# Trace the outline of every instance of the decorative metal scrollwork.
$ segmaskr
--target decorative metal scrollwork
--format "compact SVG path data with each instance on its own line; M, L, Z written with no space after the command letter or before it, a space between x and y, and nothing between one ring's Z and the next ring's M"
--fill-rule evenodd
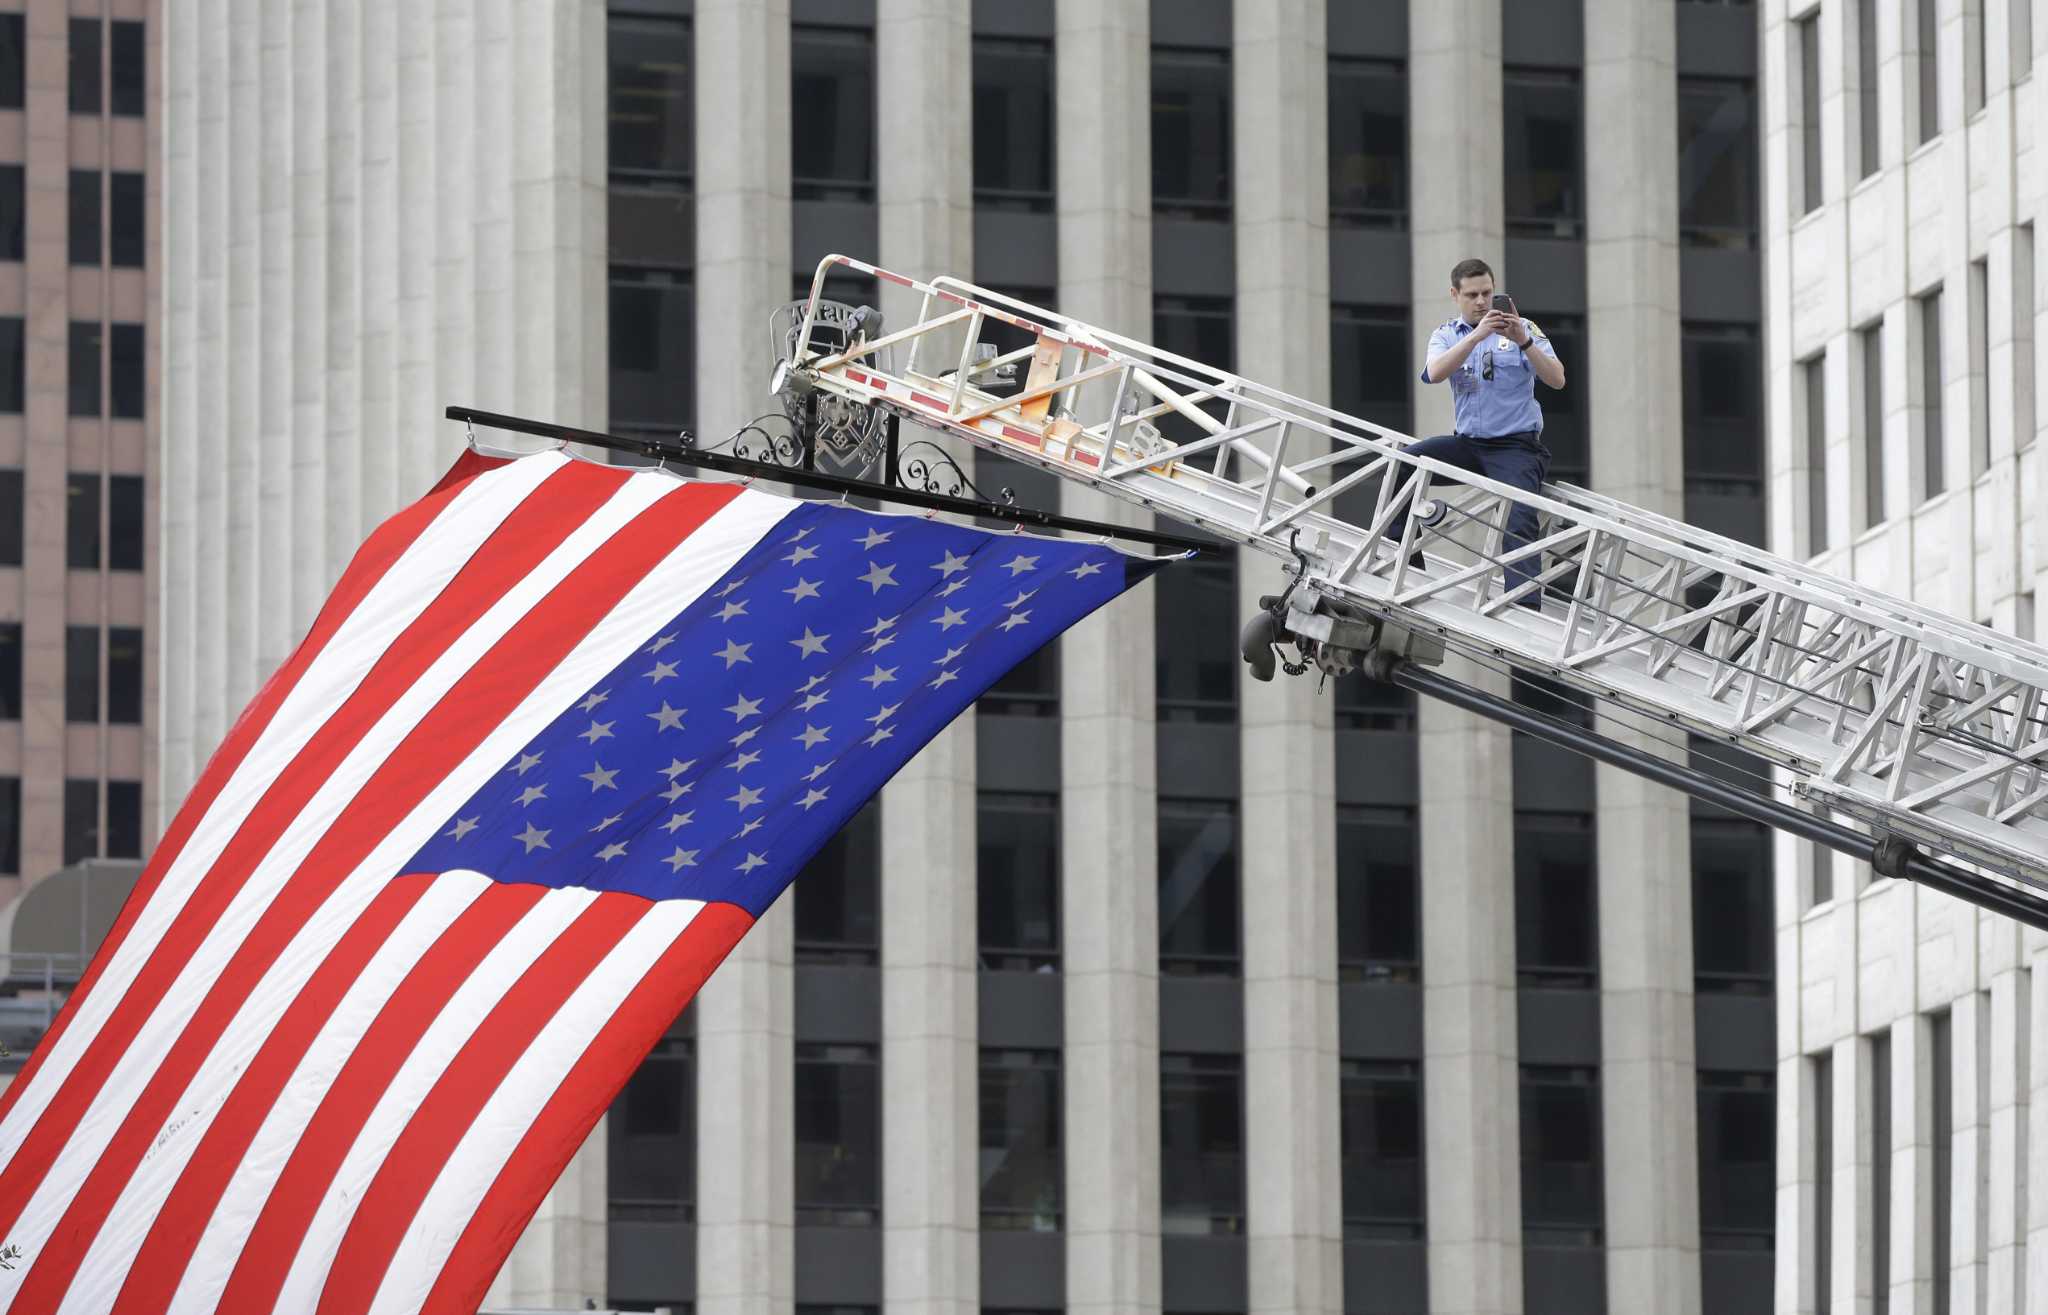
M972 481L951 454L935 443L919 439L899 449L893 481L899 486L952 497L972 496L983 501L990 500ZM1014 496L1005 489L1005 503Z

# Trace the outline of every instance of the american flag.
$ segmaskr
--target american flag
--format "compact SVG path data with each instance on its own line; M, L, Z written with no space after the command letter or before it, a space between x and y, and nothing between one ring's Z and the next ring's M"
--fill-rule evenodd
M470 453L430 495L381 526L360 550L303 642L237 721L177 814L79 987L0 1105L0 1242L14 1249L0 1292L9 1311L473 1311L538 1203L637 1063L723 957L829 837L917 751L1012 665L1147 574L1152 564L1096 544L1006 534L541 454L508 461Z

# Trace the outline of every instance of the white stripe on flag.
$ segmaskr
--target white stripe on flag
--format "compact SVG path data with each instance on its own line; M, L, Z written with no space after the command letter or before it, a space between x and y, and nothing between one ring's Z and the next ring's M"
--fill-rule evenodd
M198 825L90 993L0 1127L0 1164L12 1157L160 941L197 883L212 866L272 781L355 690L389 644L429 606L483 542L540 481L564 463L558 454L546 454L500 468L492 478L473 479L416 539L342 623L300 679Z
M521 705L488 734L462 765L434 787L407 820L386 837L298 934L279 962L313 964L324 958L399 865L423 845L443 819L509 761L513 754L620 661L645 644L661 624L708 590L795 505L770 495L743 493L705 522L656 565L570 653ZM304 974L286 981L275 967L238 1015L231 1033L246 1033L251 1052L262 1044L296 992ZM202 1067L179 1105L185 1109L200 1101L217 1108L240 1075L239 1069L210 1062ZM189 1157L204 1128L177 1127L169 1135L182 1143L181 1155ZM231 1232L236 1251L260 1209L261 1195ZM665 493L672 477L650 473L628 482ZM378 740L377 756L387 754L403 734L385 736L382 726L368 738ZM285 1161L280 1155L262 1173L261 1192L266 1194ZM295 1139L312 1113L308 1107L282 1126ZM125 1271L142 1239L139 1234L115 1257ZM294 1086L316 1069L315 1056L310 1054L293 1080ZM158 1204L171 1188L165 1183L148 1198ZM65 1192L66 1202L84 1175L77 1173ZM241 1174L260 1159L253 1146Z
M610 951L547 1022L486 1101L422 1201L398 1247L371 1310L375 1312L415 1312L421 1309L457 1241L500 1170L559 1086L625 999L704 906L699 901L658 902Z
M78 1315L112 1308L134 1258L168 1194L221 1107L231 1084L214 1083L205 1105L146 1158L84 1260L60 1310ZM438 875L370 959L344 995L322 1035L332 1032L358 1038L408 973L442 933L492 883L478 873L457 872ZM308 1057L280 1097L280 1101L316 1105L349 1053L345 1044ZM254 1031L246 1035L238 1025L225 1036L221 1051L235 1050L234 1056L216 1053L230 1074L238 1077L257 1048ZM250 1146L249 1158L273 1157L279 1167L292 1146L264 1142L260 1138Z
M352 749L255 868L116 1064L9 1236L32 1256L40 1247L216 979L268 905L344 809L427 712L541 599L641 510L673 486L664 480L628 480L530 574L509 589L481 618L443 652ZM261 1031L252 1040L259 1045L305 979L368 902L368 891L321 926L332 934L315 952L283 956L264 976L270 1009L250 1012ZM386 860L378 879L395 875L395 866L426 842L438 817L418 821L407 844L401 831L376 847ZM21 1271L0 1273L0 1294L13 1292ZM197 1082L179 1103L188 1106L199 1099ZM563 706L575 691L563 691Z
M505 990L598 896L582 887L549 890L502 938L459 986L396 1073L345 1156L308 1227L275 1305L281 1311L313 1311L318 1305L322 1286L353 1214L389 1150L452 1059L501 998ZM239 1176L223 1200L223 1209L247 1210L251 1198ZM212 1304L191 1305L183 1288L172 1310L212 1310ZM187 1282L205 1261L213 1269L212 1254L202 1249L195 1257Z

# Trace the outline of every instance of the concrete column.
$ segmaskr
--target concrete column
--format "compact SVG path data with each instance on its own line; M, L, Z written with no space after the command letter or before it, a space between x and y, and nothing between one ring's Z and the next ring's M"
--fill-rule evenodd
M784 0L702 0L696 11L697 182L698 426L703 433L729 434L760 410L761 356L757 329L789 295L790 227L790 144L789 9ZM793 919L786 899L772 908L708 982L699 997L697 1309L707 1315L778 1315L793 1302Z
M1611 767L1596 768L1605 1186L1608 1299L1614 1309L1699 1310L1700 1293L1689 832L1686 797ZM1589 396L1593 480L1601 493L1674 517L1683 513L1682 411L1673 381L1680 377L1674 7L1615 0L1588 0L1585 34L1588 349L1591 362L1564 362L1600 383ZM1635 720L1601 717L1600 732L1647 749L1662 747L1634 730Z
M1153 590L1139 589L1072 628L1062 638L1062 815L1066 1182L1066 1301L1069 1312L1157 1312L1161 1300L1156 767L1154 731ZM1149 333L1151 314L1149 0L1065 1L1056 8L1059 310L1141 339ZM1131 523L1143 519L1122 504L1069 484L1061 488L1061 509L1068 514ZM1089 421L1106 413L1107 398L1084 398Z
M1245 1084L1250 1310L1339 1313L1342 1309L1342 1213L1339 1141L1335 893L1334 750L1329 698L1311 679L1282 677L1267 685L1247 680L1241 686ZM1315 401L1330 398L1325 0L1243 0L1233 7L1233 43L1238 371ZM1240 615L1250 615L1260 594L1277 591L1281 575L1268 558L1248 557L1239 575Z
M1955 1000L1951 1007L1953 1151L1951 1161L1951 1242L1950 1257L1951 1311L1986 1312L1990 1165L1989 1086L1993 1040L1988 993L1973 990Z
M295 0L290 44L291 136L289 155L290 193L284 206L290 222L290 280L285 291L290 305L290 479L288 557L290 580L283 614L286 631L293 637L307 633L332 581L326 551L326 527L329 515L329 449L326 426L330 262L328 52L311 34L326 35L328 6L320 0Z
M1419 741L1424 1020L1425 1150L1430 1308L1441 1315L1520 1311L1521 1304L1518 1088L1513 906L1511 742L1508 733L1482 718L1424 699L1419 709ZM1411 245L1418 339L1449 309L1449 269L1461 258L1478 254L1500 269L1503 231L1499 6L1482 0L1410 0ZM1416 433L1443 433L1452 429L1448 388L1416 385ZM1455 658L1443 666L1446 674L1505 693L1503 681Z
M975 718L965 715L937 737L884 790L881 818L882 877L883 1291L886 1310L907 1315L965 1315L979 1308L978 1063L975 848ZM960 111L971 99L970 10L947 0L881 0L876 15L878 63L887 93L878 100L880 263L914 277L971 274L971 118ZM919 298L886 281L882 286L885 327L892 332L915 321ZM947 443L956 459L969 466L966 444Z
M1901 1312L1921 1312L1931 1303L1931 1232L1920 1222L1929 1216L1932 1198L1932 1163L1931 1076L1927 1061L1927 1029L1921 1016L1911 1014L1891 1024L1891 1210L1885 1225L1890 1229L1890 1310Z
M276 669L298 638L290 623L291 553L283 548L291 539L293 443L293 363L296 357L293 282L292 194L295 180L291 164L296 114L294 31L299 17L292 5L264 4L257 14L256 98L259 105L260 173L256 179L257 258L251 262L257 278L253 308L260 331L260 374L256 382L257 419L250 432L258 435L259 490L256 531L264 550L255 554L253 662L259 673Z
M2040 1185L2048 1183L2048 956L2035 954L2022 978L2029 999L2021 1033L2025 1050L2024 1164L2025 1180L2031 1186L2016 1209L2024 1235L2020 1298L2010 1308L2026 1315L2048 1315L2048 1192Z
M2023 1311L2028 1291L2026 1264L2026 1214L2030 1189L2029 1153L2031 972L2022 968L1999 973L1991 982L1988 1114L1990 1150L1988 1194L1986 1302L1990 1310Z

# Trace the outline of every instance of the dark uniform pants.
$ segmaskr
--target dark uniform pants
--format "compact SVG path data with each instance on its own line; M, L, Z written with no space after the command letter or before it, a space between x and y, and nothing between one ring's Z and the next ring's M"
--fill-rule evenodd
M1480 437L1459 434L1441 435L1418 441L1404 449L1410 454L1429 458L1473 472L1491 480L1531 492L1540 492L1552 454L1542 442L1540 429L1500 436ZM1526 546L1538 537L1539 519L1535 509L1517 503L1510 512L1504 534L1503 555ZM1507 587L1510 591L1536 576L1540 565L1534 555L1509 564L1505 570ZM1541 590L1532 590L1519 600L1522 606L1541 608Z

